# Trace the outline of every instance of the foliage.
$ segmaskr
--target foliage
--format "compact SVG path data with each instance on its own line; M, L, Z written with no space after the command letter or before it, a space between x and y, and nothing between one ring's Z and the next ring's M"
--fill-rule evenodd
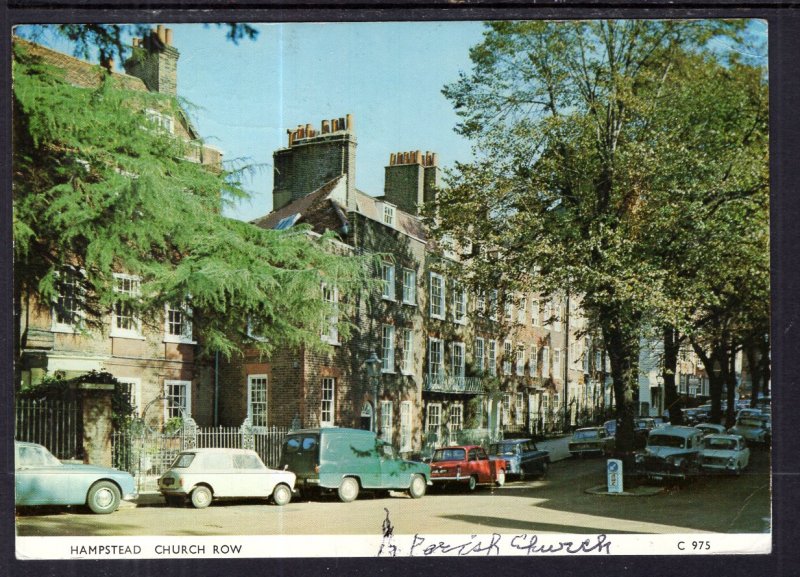
M50 68L16 44L13 67L14 83L13 222L16 295L31 294L46 308L58 297L61 276L68 266L80 277L80 320L85 330L107 330L108 312L115 307L125 307L148 328L163 332L164 307L185 303L201 353L219 352L228 357L239 352L242 340L268 355L277 345L321 347L320 330L335 311L321 297L321 283L336 284L342 296L360 290L368 269L360 258L334 251L330 236L317 237L302 228L285 231L266 230L221 216L221 204L246 195L239 183L241 172L205 166L185 159L198 142L187 142L162 130L143 113L150 108L182 118L173 98L125 89L99 67L97 89L81 88L68 83L60 71ZM131 296L116 291L114 272L140 276L139 294ZM346 307L338 311L341 335L349 332Z
M434 233L473 247L466 269L473 284L554 294L566 291L580 295L589 324L600 329L610 359L622 438L632 440L632 395L637 386L639 341L645 327L673 323L691 327L705 299L715 301L715 273L758 248L739 246L732 234L742 228L724 225L732 219L743 223L766 198L766 94L762 70L732 57L718 46L738 42L745 27L744 21L627 21L575 22L498 22L488 24L482 43L471 50L473 70L443 90L462 119L457 131L475 142L476 161L457 165L429 216ZM705 236L711 235L718 252L704 251ZM728 274L725 283L737 282ZM763 235L763 222L755 227Z

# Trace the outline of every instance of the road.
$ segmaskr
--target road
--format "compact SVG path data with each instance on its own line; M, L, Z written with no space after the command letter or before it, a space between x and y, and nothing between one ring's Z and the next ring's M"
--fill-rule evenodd
M479 488L475 493L435 491L416 501L400 493L380 498L364 493L354 503L340 503L334 496L320 501L299 500L282 507L256 502L216 502L205 510L167 508L158 496L135 507L129 505L110 515L93 515L74 508L38 508L17 512L17 534L21 536L96 536L129 535L147 536L368 534L380 531L388 511L396 534L453 534L521 532L554 533L685 533L708 532L731 533L764 533L770 530L770 499L769 452L755 449L749 470L739 477L703 477L682 485L671 486L656 495L635 497L589 494L585 490L605 483L605 460L564 458L553 463L546 478L520 482L511 481L501 488ZM553 441L555 459L564 456L560 447L566 441Z

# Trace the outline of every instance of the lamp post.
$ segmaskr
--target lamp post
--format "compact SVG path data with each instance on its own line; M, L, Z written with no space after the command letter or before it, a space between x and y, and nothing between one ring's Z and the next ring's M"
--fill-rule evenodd
M658 416L663 416L664 412L664 400L665 396L664 385L664 379L662 374L657 374L656 377L657 388L658 398Z
M377 419L378 413L378 396L382 363L381 359L378 358L374 350L372 350L369 357L365 362L367 374L369 381L373 388L373 431L377 433L378 429Z

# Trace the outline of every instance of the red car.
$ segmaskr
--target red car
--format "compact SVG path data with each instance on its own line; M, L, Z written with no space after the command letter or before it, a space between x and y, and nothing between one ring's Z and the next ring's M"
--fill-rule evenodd
M462 484L472 491L480 484L489 484L501 486L505 483L507 464L505 460L490 460L485 450L480 446L467 445L465 446L454 446L437 449L434 453L430 462L431 470L431 480L434 486L438 486L453 484Z

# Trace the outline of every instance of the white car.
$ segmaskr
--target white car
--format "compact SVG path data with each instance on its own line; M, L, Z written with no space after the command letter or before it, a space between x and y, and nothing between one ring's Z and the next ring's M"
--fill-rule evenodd
M714 434L704 437L700 457L700 465L704 470L709 471L729 472L737 475L749 465L750 451L744 439L740 435L720 434Z
M208 449L185 450L179 454L171 466L159 479L159 490L170 506L181 506L188 496L194 508L204 508L211 504L212 500L222 498L269 498L275 505L284 505L290 502L294 491L296 478L295 474L289 471L268 469L255 451L240 449Z
M707 436L713 434L723 434L727 432L726 428L722 424L708 423L700 423L693 426L702 431L704 436Z

